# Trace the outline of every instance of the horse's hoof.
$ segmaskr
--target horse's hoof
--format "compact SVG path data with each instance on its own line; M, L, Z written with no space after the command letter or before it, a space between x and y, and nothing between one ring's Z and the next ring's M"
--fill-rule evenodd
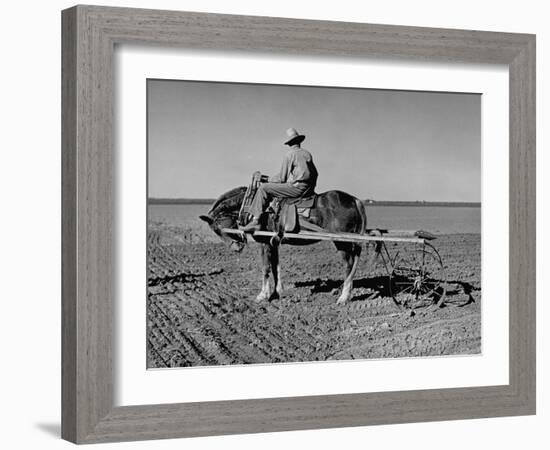
M280 298L280 296L279 292L275 291L274 291L269 298L270 302L272 300L276 300Z
M267 294L261 293L256 297L255 301L258 303L264 302L268 300L269 298L269 296Z

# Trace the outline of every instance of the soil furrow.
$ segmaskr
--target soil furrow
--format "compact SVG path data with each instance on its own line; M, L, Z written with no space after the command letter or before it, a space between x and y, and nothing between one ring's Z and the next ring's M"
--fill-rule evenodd
M464 307L436 309L432 311L417 310L414 315L396 308L384 285L384 268L366 268L367 255L363 256L355 278L353 299L346 305L335 305L336 298L343 280L343 265L332 244L324 243L302 247L283 247L281 254L282 279L287 289L281 299L256 304L255 298L260 288L260 271L257 246L249 246L241 253L232 253L225 245L216 243L193 243L177 236L177 229L166 231L161 228L150 230L148 241L149 266L148 271L148 362L151 367L262 363L340 359L418 356L479 353L481 348L480 235L451 235L438 237L436 243L448 271L450 300L461 304L471 296L472 301Z

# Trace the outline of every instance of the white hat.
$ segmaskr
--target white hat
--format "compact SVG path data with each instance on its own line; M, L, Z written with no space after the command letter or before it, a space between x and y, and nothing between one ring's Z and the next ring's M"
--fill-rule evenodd
M301 134L294 128L289 128L286 132L288 137L287 142L286 140L285 145L289 145L298 144L302 142L305 138L305 135Z

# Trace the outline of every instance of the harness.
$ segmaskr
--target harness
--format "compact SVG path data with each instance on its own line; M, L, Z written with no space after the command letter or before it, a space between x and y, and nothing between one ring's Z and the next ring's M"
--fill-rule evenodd
M315 193L306 197L290 198L274 198L267 209L274 214L276 223L286 232L298 232L301 224L310 217L311 209L315 207L317 196ZM302 222L299 218L303 218Z

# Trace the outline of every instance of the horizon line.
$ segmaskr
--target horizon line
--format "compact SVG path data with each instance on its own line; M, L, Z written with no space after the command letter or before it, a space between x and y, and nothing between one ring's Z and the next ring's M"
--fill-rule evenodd
M455 200L451 201L445 200L377 200L368 198L366 199L359 199L363 202L373 205L391 204L392 205L416 205L420 206L425 205L438 205L449 206L453 205L481 207L482 202L478 201L459 201ZM201 197L148 197L147 202L151 204L202 204L213 203L217 198Z

